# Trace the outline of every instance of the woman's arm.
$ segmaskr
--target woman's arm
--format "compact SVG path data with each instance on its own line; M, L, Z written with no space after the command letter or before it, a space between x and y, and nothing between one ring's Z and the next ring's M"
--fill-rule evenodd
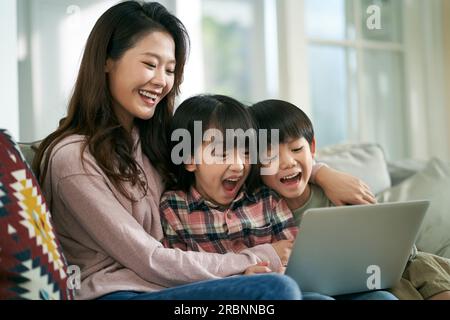
M238 254L231 253L221 254L194 252L185 252L178 249L168 249L163 247L161 243L146 232L143 228L117 200L101 176L79 174L70 176L60 180L57 186L56 196L63 202L66 210L65 214L72 214L82 227L104 252L125 267L131 270L147 281L168 287L210 279L214 279L242 273L249 267L263 261L270 261L272 270L277 270L281 268L281 262L273 246L269 244L259 246L245 250Z
M353 205L362 204L372 204L376 203L376 200L368 185L361 180L349 174L335 170L325 165L319 163L314 165L313 169L313 173L310 181L320 186L324 191L326 195L335 205L339 206L351 204Z

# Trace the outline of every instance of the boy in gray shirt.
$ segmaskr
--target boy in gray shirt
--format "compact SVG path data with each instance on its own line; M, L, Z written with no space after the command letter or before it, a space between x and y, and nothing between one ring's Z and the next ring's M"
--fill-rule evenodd
M316 185L310 183L312 167L314 163L315 143L314 131L311 121L301 109L287 102L278 100L266 100L253 105L250 109L252 115L256 121L259 129L265 129L269 131L275 129L279 129L279 152L273 152L269 148L259 154L267 154L267 159L262 159L261 167L270 168L270 175L261 175L262 182L274 190L284 198L294 215L297 225L301 225L301 219L305 211L312 208L333 206L332 202L328 199L322 189ZM450 260L424 252L416 252L415 246L413 252L402 276L401 282L389 291L401 299L431 299L450 300ZM270 139L267 143L270 147Z

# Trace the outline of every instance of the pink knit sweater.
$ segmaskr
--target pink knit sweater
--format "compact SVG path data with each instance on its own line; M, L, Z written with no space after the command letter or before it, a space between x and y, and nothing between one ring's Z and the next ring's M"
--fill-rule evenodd
M159 211L159 203L163 188L160 177L141 150L135 133L136 148L135 159L143 168L149 184L149 189L146 196L133 203L119 193L105 175L87 149L83 155L84 167L81 161L81 152L84 136L70 136L59 143L53 150L50 160L49 169L43 186L44 194L49 205L56 231L69 265L78 265L81 269L81 289L76 292L76 299L93 299L112 292L125 290L129 291L150 292L203 280L216 279L244 272L246 268L261 261L269 261L273 270L278 270L282 264L271 244L266 244L245 250L238 254L231 253L223 254L192 252L164 248L160 242L163 236ZM131 190L136 197L141 193L129 185L126 190Z

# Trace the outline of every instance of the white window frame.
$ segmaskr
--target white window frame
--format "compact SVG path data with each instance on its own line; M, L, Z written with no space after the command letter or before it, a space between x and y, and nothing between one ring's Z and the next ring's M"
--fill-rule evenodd
M405 129L408 137L407 146L408 154L404 156L418 159L428 159L435 156L448 161L450 157L450 148L444 139L450 135L446 122L450 117L448 108L445 104L445 75L443 69L445 59L442 41L443 37L443 20L442 11L444 7L442 0L427 1L403 0L405 4L403 11L404 22L403 29L403 44L374 42L360 39L358 34L356 38L358 66L363 65L361 53L361 48L391 50L404 53L405 86L405 102L409 115ZM341 46L353 46L355 41L325 41L317 39L307 39L305 27L305 0L278 0L279 18L279 29L282 34L280 44L280 82L282 97L302 107L308 114L312 115L309 84L307 47L309 43L324 44L332 44ZM353 138L357 141L363 141L368 138L361 129ZM358 111L359 117L358 121L360 126L364 127L364 120ZM356 19L354 23L360 23L360 19ZM360 91L358 97L364 96ZM361 9L355 6L355 10ZM359 82L359 88L363 88ZM359 5L359 1L354 2Z

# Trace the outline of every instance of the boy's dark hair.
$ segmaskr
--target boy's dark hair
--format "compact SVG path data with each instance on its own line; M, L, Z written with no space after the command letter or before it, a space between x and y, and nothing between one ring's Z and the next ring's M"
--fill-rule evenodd
M225 139L227 129L242 129L244 132L250 129L256 129L254 121L245 105L230 97L222 95L197 95L186 100L178 107L174 115L170 129L168 140L171 141L171 135L176 129L184 129L189 132L191 139L191 143L190 150L194 153L195 144L194 137L194 121L201 121L202 125L202 130L201 134L202 138L207 129L216 129L222 132ZM171 161L173 175L172 184L167 187L173 190L181 190L188 192L191 186L194 185L195 179L194 173L187 171L184 163L176 165ZM252 164L248 180L255 176L256 171L256 167ZM180 142L172 140L171 145L171 151Z
M280 100L266 100L255 104L250 107L249 110L257 125L258 129L264 129L268 130L268 143L272 142L271 141L270 129L279 129L279 143L286 143L291 139L305 138L311 146L311 144L314 138L314 131L312 123L306 114L299 108L288 102Z

